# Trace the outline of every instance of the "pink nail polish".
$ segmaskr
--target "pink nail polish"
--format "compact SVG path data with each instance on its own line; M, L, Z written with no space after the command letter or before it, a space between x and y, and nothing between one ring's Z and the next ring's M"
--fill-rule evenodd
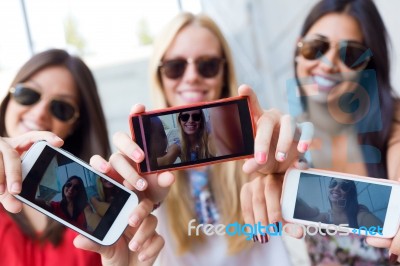
M142 178L141 177L138 181L137 179L136 185L135 185L138 190L143 190L146 185L146 181Z
M132 155L135 160L140 160L141 158L141 154L138 150L134 150L133 154Z
M264 152L257 152L256 155L256 161L259 163L265 163L266 161L266 153Z
M307 143L301 143L300 145L299 143L300 149L302 152L306 152L308 150L309 146Z
M286 158L286 153L282 152L277 152L276 159L277 157L277 160L281 162L285 160Z

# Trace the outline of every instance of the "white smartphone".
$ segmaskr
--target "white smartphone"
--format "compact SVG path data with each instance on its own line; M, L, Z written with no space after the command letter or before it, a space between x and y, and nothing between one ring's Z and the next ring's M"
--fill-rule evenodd
M53 147L43 140L34 144L26 153L22 160L22 176L23 180L21 193L15 196L21 201L70 228L90 239L102 245L111 245L119 239L128 224L129 215L138 204L138 199L136 195L109 177L95 170L89 165L66 151L59 148Z
M316 230L325 229L324 234L333 235L341 231L340 235L351 233L386 238L392 238L398 231L400 219L400 183L388 180L359 176L336 172L325 171L313 169L301 170L291 168L286 172L281 201L283 219L290 222L315 227L311 229L305 227L311 236Z

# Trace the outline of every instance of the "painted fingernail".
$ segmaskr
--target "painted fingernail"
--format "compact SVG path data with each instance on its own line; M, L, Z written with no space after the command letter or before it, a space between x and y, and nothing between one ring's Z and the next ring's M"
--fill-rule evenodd
M132 241L129 245L130 249L133 251L137 251L139 249L139 245L136 241Z
M307 143L299 143L299 150L304 153L305 152L308 150L309 146Z
M265 242L263 243L268 243L269 239L268 241L268 235L266 234L264 234Z
M11 188L10 192L11 190L11 193L19 193L21 190L21 185L18 183L16 182L12 184Z
M285 160L286 158L286 153L282 152L277 152L276 157L277 160L281 162Z
M280 231L280 222L275 222L275 223L277 229L277 233L281 232Z
M4 184L0 184L0 195L4 194L5 190L5 185Z
M396 262L397 262L398 256L399 255L397 255L393 253L392 253L389 258L389 262L392 264Z
M61 137L55 136L52 138L56 141L63 141L63 139L59 138Z
M100 165L100 168L102 172L106 172L108 168L108 164L104 162Z
M136 182L135 186L138 190L142 190L144 189L146 185L146 181L142 178L141 178Z
M141 159L141 155L142 155L140 151L136 149L137 150L134 150L132 155L135 160L140 160Z
M256 235L253 235L253 242L259 241L258 240Z
M259 163L265 163L266 161L266 153L264 152L257 152L256 155L256 161Z

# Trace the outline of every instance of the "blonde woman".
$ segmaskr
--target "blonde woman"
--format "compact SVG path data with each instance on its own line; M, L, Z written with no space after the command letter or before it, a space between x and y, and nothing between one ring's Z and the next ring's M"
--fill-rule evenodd
M259 106L256 96L249 86L240 86L239 95L250 97L252 112L257 125L255 143L255 157L244 162L235 161L212 165L212 166L174 172L176 181L158 212L159 220L159 230L166 240L166 244L160 259L161 265L272 265L278 261L283 265L290 265L280 238L273 239L269 245L263 245L246 240L246 236L208 236L202 233L198 236L188 234L189 223L195 226L202 223L228 224L237 222L243 224L240 199L241 186L250 179L243 171L260 175L265 175L272 172L283 172L297 157L296 147L293 143L293 137L290 133L290 116L283 116L275 110L265 111ZM189 13L181 13L170 22L155 43L150 66L152 92L157 108L161 108L214 100L237 95L233 61L227 43L217 25L206 15L193 15ZM130 175L134 182L142 179L131 165L130 161L141 162L144 157L143 151L125 134L120 133L114 137L114 141L121 154L111 157L111 163L124 178ZM147 175L144 185L157 179L160 185L167 181L159 176ZM249 238L264 243L269 239L264 235L255 235ZM135 113L145 112L144 106L137 105L131 110ZM170 180L170 173L163 173ZM262 218L263 225L269 222ZM161 193L155 193L161 198Z

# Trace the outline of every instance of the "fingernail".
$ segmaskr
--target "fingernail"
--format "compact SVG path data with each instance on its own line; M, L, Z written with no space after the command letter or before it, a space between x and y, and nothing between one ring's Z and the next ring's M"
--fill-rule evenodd
M0 195L4 194L5 190L5 185L4 184L0 184Z
M256 155L256 161L259 163L265 163L266 161L266 153L264 152L257 152Z
M392 263L393 263L397 262L398 256L399 255L397 255L393 253L392 253L389 258L389 262Z
M141 152L136 149L136 151L135 149L132 155L134 159L138 161L139 160L141 159L141 154L142 156Z
M258 238L257 235L253 235L253 240L254 242L258 242Z
M141 178L136 182L135 186L138 190L142 190L144 189L146 185L146 181L142 178Z
M55 135L53 138L55 141L62 141L64 140L59 137Z
M104 162L103 162L100 167L100 168L102 172L106 172L108 168L108 164Z
M268 243L269 239L268 241L268 237L267 234L264 234L265 242L263 243Z
M137 226L139 222L139 218L135 215L129 218L129 224L134 227L135 227Z
M133 251L137 251L139 248L139 246L137 242L136 241L132 241L129 245L130 249Z
M11 188L10 192L11 190L11 193L19 193L21 190L21 185L18 183L16 182L12 184Z
M304 153L305 152L308 150L309 146L307 143L299 143L299 151Z
M280 230L280 222L275 222L276 227L277 229L277 233L281 232L280 231L279 228Z
M285 160L286 158L286 153L282 152L277 152L276 157L277 160L281 162Z

